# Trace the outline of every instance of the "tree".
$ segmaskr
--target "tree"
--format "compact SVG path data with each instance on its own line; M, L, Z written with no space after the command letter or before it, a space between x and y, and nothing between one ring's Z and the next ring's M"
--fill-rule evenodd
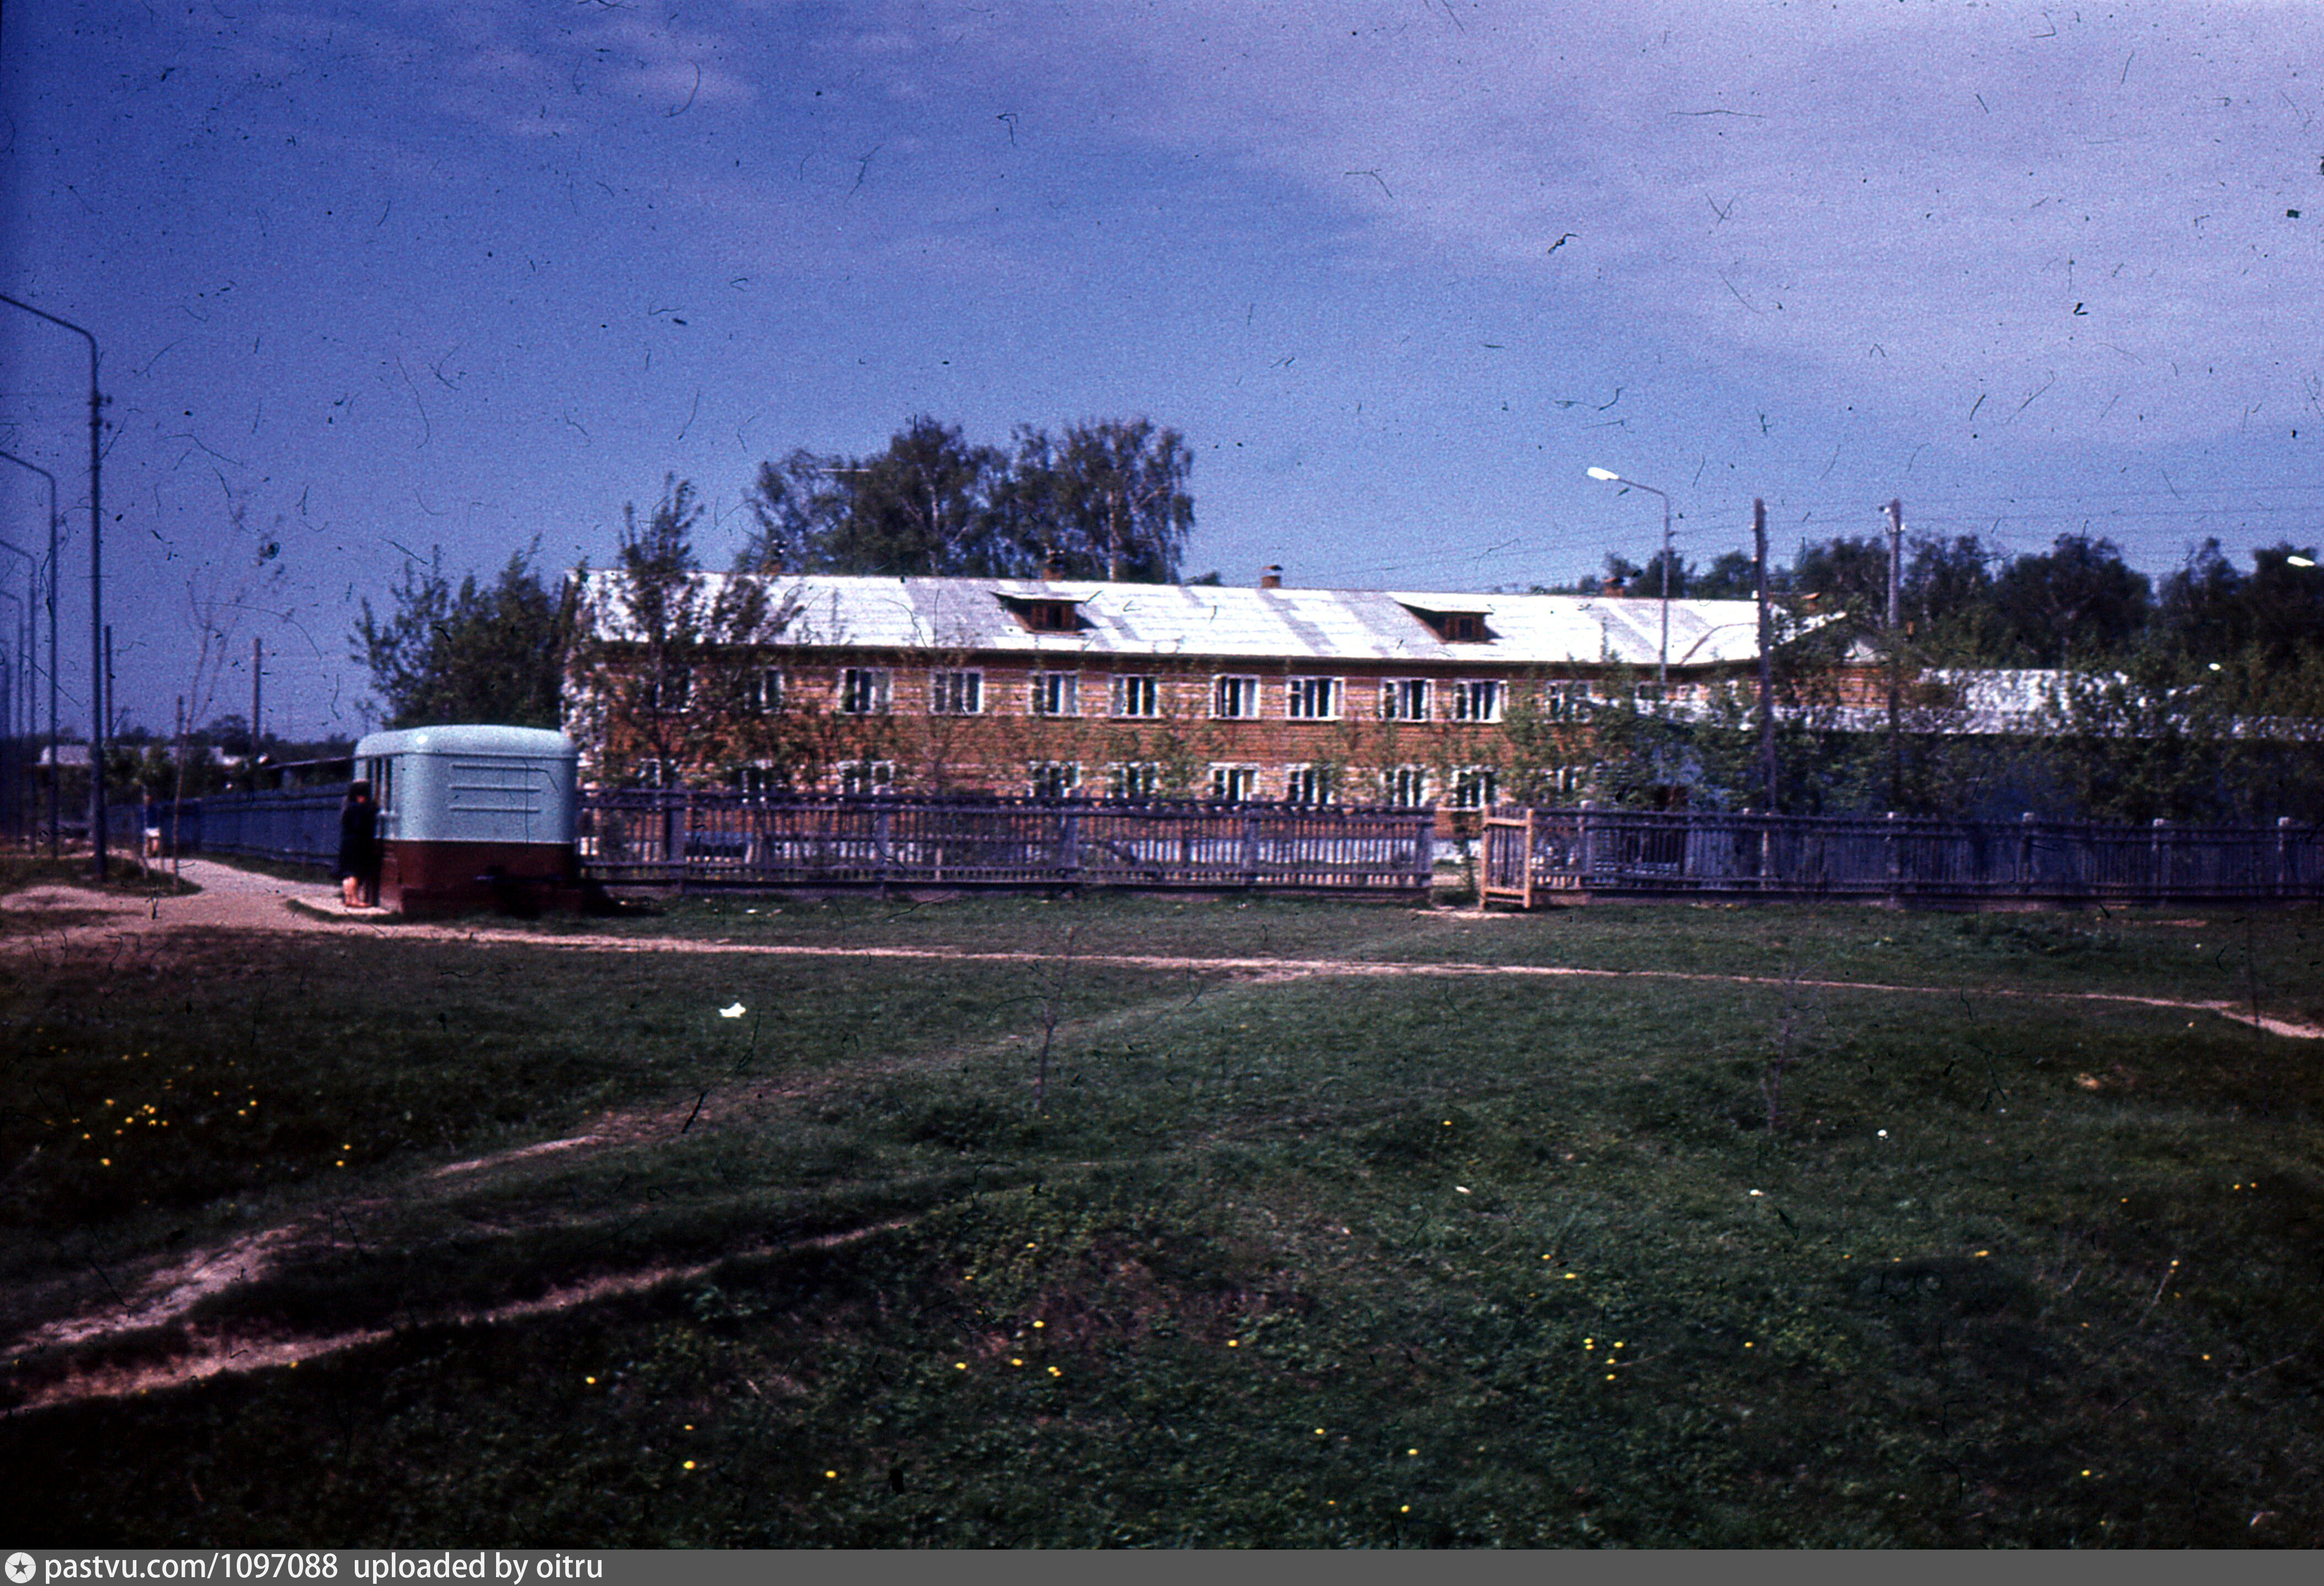
M425 569L408 562L393 595L394 611L383 622L365 599L352 635L352 657L366 665L383 706L382 725L395 728L445 723L474 722L552 728L559 725L563 659L573 620L568 600L547 587L534 567L539 540L512 556L492 586L481 586L471 574L455 589L443 571L440 546Z
M1046 563L1054 558L1068 577L1154 583L1174 583L1194 518L1193 500L1185 488L1194 456L1180 433L1141 417L1133 420L1108 420L1070 424L1055 441L1040 429L1019 428L1013 466L1001 499L1019 558Z
M738 724L780 714L781 702L767 697L768 650L797 613L764 575L738 571L720 577L703 575L692 539L704 512L691 484L667 475L659 503L641 524L633 503L626 504L614 567L593 576L585 566L577 574L576 611L569 668L575 690L573 722L599 775L627 780L667 780L739 758Z
M1010 556L996 541L993 498L1007 461L995 448L969 445L959 429L925 415L914 417L882 453L862 459L824 458L796 450L779 466L765 463L747 500L760 528L737 566L755 569L908 576L1006 576Z
M1176 579L1194 512L1185 484L1194 459L1181 435L1144 419L1097 420L1068 426L1056 439L1038 429L1019 427L1014 454L968 442L960 429L925 415L914 417L881 454L859 459L795 450L779 462L763 462L747 500L757 526L737 569L864 575L1040 577L1054 565L1069 576L1161 582Z
M2010 562L1994 580L1993 597L2006 659L2025 666L2056 668L2073 660L2092 662L2126 654L2140 635L2153 605L2151 586L2145 576L2128 568L2113 541L2082 535L2058 536L2049 553L2029 553Z

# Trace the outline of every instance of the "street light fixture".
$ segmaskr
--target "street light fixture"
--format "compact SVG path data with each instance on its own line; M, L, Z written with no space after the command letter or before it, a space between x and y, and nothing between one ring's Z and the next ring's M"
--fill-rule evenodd
M0 450L0 457L41 475L46 481L49 499L47 572L49 764L51 768L49 825L51 860L59 857L59 803L58 650L58 580L60 576L58 488L56 476L48 470L10 452ZM35 717L28 711L28 726Z
M1672 558L1672 513L1669 495L1657 488L1593 466L1586 470L1589 476L1594 480L1617 484L1654 493L1662 500L1664 520L1661 566L1661 642L1657 671L1657 709L1666 709L1669 643L1670 594L1669 586Z
M88 345L89 363L89 504L90 535L89 570L91 628L92 726L91 730L89 809L93 876L101 884L107 877L106 807L104 782L104 753L106 727L102 706L106 696L102 613L102 531L101 478L103 403L99 384L99 350L97 339L88 329L7 294L0 293L0 303L14 307L81 337Z

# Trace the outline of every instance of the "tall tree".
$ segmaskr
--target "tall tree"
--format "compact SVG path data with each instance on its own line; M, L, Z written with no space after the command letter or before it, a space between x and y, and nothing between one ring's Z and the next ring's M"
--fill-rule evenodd
M2125 655L2137 640L2153 604L2148 578L2127 567L2114 541L2080 535L2058 536L2049 552L2023 555L2008 564L1994 580L1993 597L2008 656L2021 665L2055 669L2072 660L2092 662Z
M764 462L747 497L757 528L737 567L746 569L872 575L1038 577L1052 565L1074 577L1175 580L1194 513L1185 485L1193 454L1179 433L1145 420L1090 421L1069 426L1057 438L1028 426L1017 430L1014 454L967 441L960 429L918 415L878 454L860 459L795 450L779 462Z
M492 584L481 586L471 573L455 588L443 570L439 546L425 568L409 562L392 595L393 611L383 619L365 599L352 633L352 658L366 665L383 707L382 723L390 728L466 721L545 728L559 725L563 654L570 631L571 613L567 598L546 586L535 566L539 540L512 556Z
M1193 466L1193 452L1178 431L1140 419L1093 420L1068 425L1055 440L1039 429L1020 427L1006 500L1011 506L1011 537L1023 554L1056 560L1069 577L1155 583L1176 582L1187 537L1194 524L1194 503L1185 485Z
M568 669L574 687L572 721L598 774L620 766L640 779L660 781L720 766L737 757L736 724L767 713L767 650L797 613L766 576L745 571L705 577L692 540L704 512L690 483L667 475L659 503L643 521L628 503L613 567L594 576L585 566L577 575L576 615Z
M1005 456L992 447L970 445L957 429L924 415L913 418L882 452L859 460L795 451L780 465L764 464L747 498L759 529L743 555L742 566L793 571L898 576L987 576L1011 571L1008 551L996 543L993 498L1007 467Z

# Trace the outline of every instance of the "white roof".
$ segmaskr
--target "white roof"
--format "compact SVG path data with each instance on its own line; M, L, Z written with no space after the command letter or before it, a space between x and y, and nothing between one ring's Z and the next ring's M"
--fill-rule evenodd
M1654 598L1289 588L924 577L904 578L809 575L769 578L770 604L789 604L794 613L774 644L792 648L931 649L1028 657L1203 658L1225 661L1360 662L1496 666L1655 665L1662 653L1662 602ZM1672 600L1669 604L1669 664L1688 669L1755 659L1757 615L1750 601ZM1074 602L1081 624L1077 632L1036 632L1017 619L1008 602ZM1445 641L1416 613L1480 614L1487 636L1473 641ZM619 575L598 570L588 575L584 595L602 604ZM728 575L703 574L708 595Z

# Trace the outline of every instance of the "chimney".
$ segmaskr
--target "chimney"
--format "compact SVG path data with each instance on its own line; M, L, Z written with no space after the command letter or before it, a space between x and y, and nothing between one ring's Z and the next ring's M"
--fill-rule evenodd
M1062 581L1065 576L1065 561L1062 556L1052 550L1046 554L1043 567L1043 579L1051 582Z
M1282 586L1282 567L1278 565L1270 565L1262 569L1258 586L1262 589L1279 589Z

